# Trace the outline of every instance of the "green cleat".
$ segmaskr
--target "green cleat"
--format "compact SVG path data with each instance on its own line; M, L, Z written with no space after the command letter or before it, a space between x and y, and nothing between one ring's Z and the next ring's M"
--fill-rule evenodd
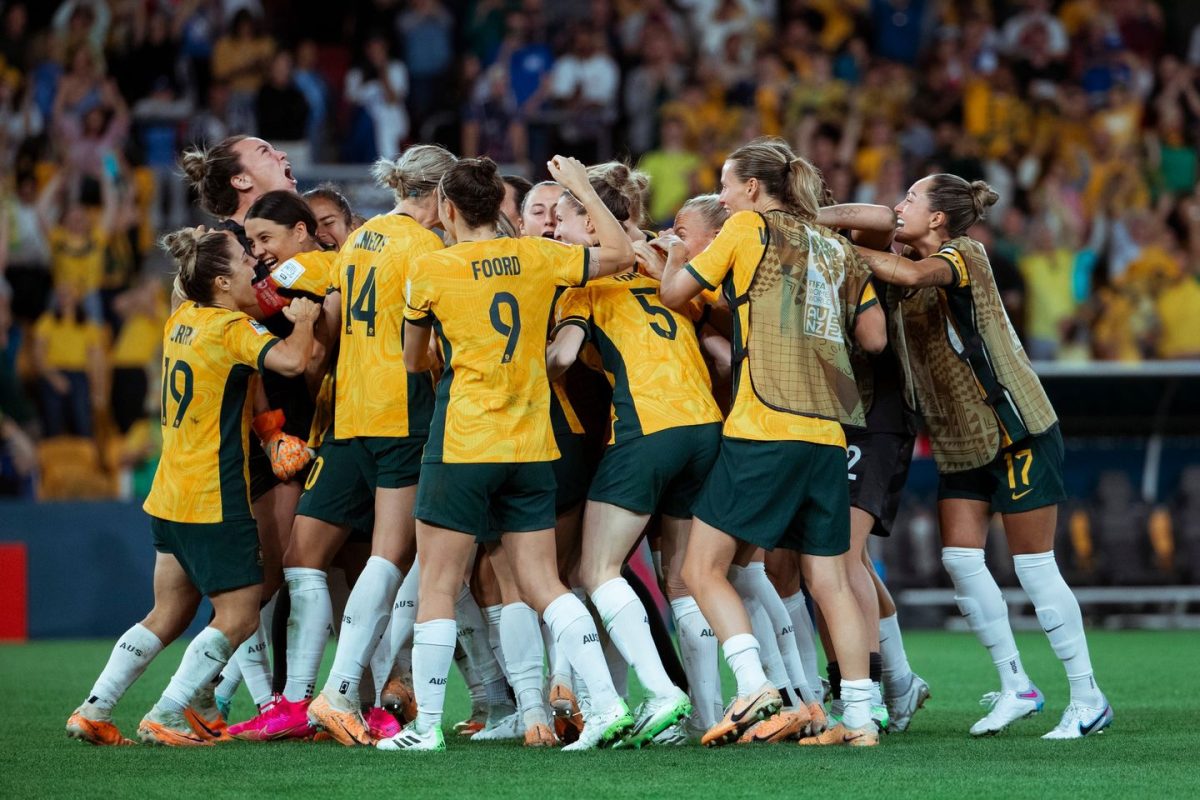
M676 694L648 699L638 706L632 728L626 732L623 738L614 745L614 749L639 748L648 743L665 730L686 717L691 713L692 707L688 694L676 689Z
M620 740L634 724L634 719L624 701L618 698L618 702L605 711L585 718L585 724L578 740L562 748L564 752L582 751L607 747Z

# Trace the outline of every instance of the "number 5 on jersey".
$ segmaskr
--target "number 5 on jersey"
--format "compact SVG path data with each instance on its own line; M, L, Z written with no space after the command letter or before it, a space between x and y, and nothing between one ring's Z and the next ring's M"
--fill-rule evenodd
M348 265L346 272L345 301L347 306L344 315L344 329L346 334L353 334L353 322L366 322L366 336L371 337L375 336L376 297L375 267L369 268L361 287L355 295L356 265Z

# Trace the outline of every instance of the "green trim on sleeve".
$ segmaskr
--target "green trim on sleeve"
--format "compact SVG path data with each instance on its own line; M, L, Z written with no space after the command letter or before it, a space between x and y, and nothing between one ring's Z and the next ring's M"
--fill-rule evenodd
M692 275L698 283L700 283L703 288L709 291L714 291L718 288L704 279L693 266L692 264L688 263L683 266L683 269Z
M266 357L269 351L277 345L281 343L282 340L274 336L271 340L266 343L260 351L257 361L257 368L260 373L266 371L265 363Z
M423 328L433 327L434 319L432 314L427 314L417 319L413 319L407 315L404 316L404 322L416 326Z
M879 304L878 297L874 297L870 300L857 306L856 313L860 314L874 306Z
M565 327L573 325L582 329L585 334L585 342L590 338L590 327L588 322L585 318L578 316L569 316L564 318L556 324L552 330L552 336L557 336L558 332Z
M586 285L590 276L590 248L585 246L583 248L583 265L582 280L578 285L581 287Z

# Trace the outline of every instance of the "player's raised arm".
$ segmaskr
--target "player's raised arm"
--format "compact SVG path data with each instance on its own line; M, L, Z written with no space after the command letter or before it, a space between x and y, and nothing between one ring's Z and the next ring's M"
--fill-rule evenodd
M600 245L592 250L597 257L589 262L588 280L609 275L633 266L635 254L627 234L621 224L614 216L591 185L584 165L576 159L564 156L555 156L547 165L552 177L578 200L592 221Z

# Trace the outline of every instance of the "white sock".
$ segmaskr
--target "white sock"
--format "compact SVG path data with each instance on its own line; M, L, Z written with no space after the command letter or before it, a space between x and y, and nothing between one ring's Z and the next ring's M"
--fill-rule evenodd
M804 592L799 591L783 601L792 621L793 635L807 682L809 691L815 700L821 700L823 693L818 665L816 635Z
M738 695L748 695L755 692L768 682L761 663L759 641L751 634L737 634L726 640L722 645L725 660L735 677Z
M363 672L382 637L403 577L400 570L388 560L377 556L372 556L368 560L353 589L347 603L333 666L323 691L332 697L339 695L356 708L359 704L359 685Z
M511 708L507 694L504 674L492 651L489 636L489 626L468 587L464 585L455 605L458 642L466 657L469 678L467 684L477 683L489 707L496 705ZM475 694L473 690L472 695L474 702Z
M503 605L497 604L480 609L487 624L487 639L495 661L499 666L506 681L511 684L511 680L508 674L506 662L504 656L500 633L500 622Z
M874 727L871 720L872 682L868 679L851 680L841 679L841 698L844 705L842 724L849 730L859 729L870 725Z
M457 626L453 619L437 619L422 623L416 623L414 630L413 659L414 691L418 706L418 728L423 732L441 724L449 672L454 656Z
M781 656L770 620L762 606L756 599L750 598L743 601L751 620L752 633L759 644L761 661L766 678L786 697L792 694L790 677Z
M269 661L268 642L264 627L260 620L260 625L250 637L238 647L235 656L247 688L255 705L260 708L272 699L272 675Z
M549 686L560 684L568 687L572 686L572 673L569 662L563 652L555 646L553 633L548 626L542 623L542 630L543 640L546 650L549 667Z
M758 601L769 621L783 666L790 681L786 684L796 696L797 702L812 703L818 698L811 688L811 677L807 674L799 653L791 615L766 574L764 562L752 562L740 570L734 583L740 594L744 591L753 595Z
M524 602L503 605L500 622L500 631L508 672L519 710L527 728L537 724L548 725L543 679L543 646L537 614Z
M722 717L723 709L716 637L693 598L689 596L672 600L670 603L679 639L681 656L688 680L692 703L701 723L706 728L711 728Z
M564 649L574 671L586 686L591 699L593 713L602 713L617 704L620 700L607 669L594 622L587 610L574 594L565 592L549 604L544 612L543 617L554 633L557 647Z
M198 689L214 680L233 655L233 647L222 632L212 627L207 627L194 638L186 650L178 668L156 705L159 710L168 712L181 713L191 702Z
M984 550L975 548L945 547L942 551L942 561L954 584L956 601L969 626L989 652L997 669L1003 690L1021 691L1030 687L1030 681L1023 668L1010 625L1007 607L998 586L985 565Z
M373 706L382 706L381 695L395 663L396 653L392 648L393 637L391 635L391 629L394 619L393 613L385 616L386 622L378 644L375 648L369 660L369 665L366 671L370 673L371 682L367 685L373 693L369 704Z
M600 616L606 631L626 663L634 668L639 681L646 691L656 697L670 696L678 691L664 669L649 627L647 610L625 579L618 577L605 582L592 593L591 598ZM621 670L628 670L623 663Z
M231 703L242 683L242 674L236 658L231 658L218 677L215 689L215 696L219 701Z
M332 609L326 573L318 569L294 567L286 567L283 571L291 603L288 623L287 652L288 673L283 696L291 702L299 702L311 698L329 634L332 618Z
M1078 601L1062 577L1055 560L1054 552L1014 556L1015 571L1020 582L1033 604L1039 621L1055 653L1063 663L1070 686L1071 700L1093 708L1104 706L1104 696L1096 686Z
M897 613L880 619L880 652L882 664L882 673L884 688L888 696L896 696L909 689L912 673L905 651Z
M414 561L413 567L403 580L393 606L392 617L389 629L390 649L394 653L391 675L411 675L411 652L419 586L419 561Z
M109 720L111 710L133 683L142 675L149 664L163 648L162 643L154 633L139 623L124 632L115 644L106 664L93 686L85 703L88 707L86 717L96 720Z

